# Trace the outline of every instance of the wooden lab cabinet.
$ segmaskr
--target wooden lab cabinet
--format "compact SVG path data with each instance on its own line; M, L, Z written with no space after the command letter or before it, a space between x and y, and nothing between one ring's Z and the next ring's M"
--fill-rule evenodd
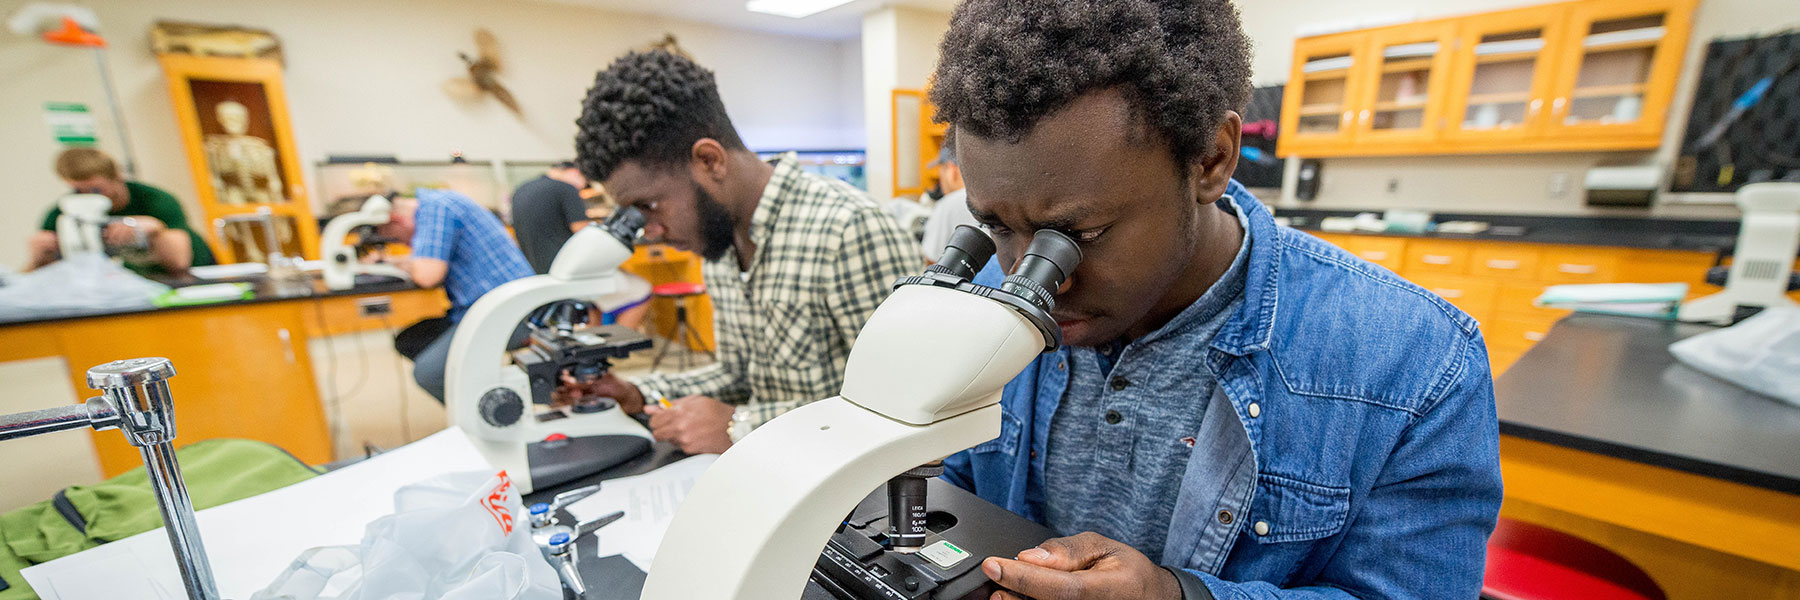
M1292 72L1285 96L1279 154L1311 157L1653 149L1659 144L1684 55L1696 0L1584 0L1297 39Z

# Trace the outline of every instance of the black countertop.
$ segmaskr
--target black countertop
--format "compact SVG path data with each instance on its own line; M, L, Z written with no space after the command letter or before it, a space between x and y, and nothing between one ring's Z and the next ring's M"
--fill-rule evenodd
M301 284L277 285L263 276L215 280L198 280L191 277L179 279L156 279L161 283L174 287L205 284L242 282L252 284L252 296L246 299L182 306L165 307L149 306L127 309L81 310L75 309L59 312L39 314L14 318L0 317L0 326L29 324L152 313L225 307L295 300L309 300L345 296L391 293L420 289L409 281L386 278L359 279L355 287L347 290L328 290L316 276Z
M1484 240L1619 247L1727 252L1734 248L1740 222L1733 220L1671 219L1628 217L1547 216L1480 214L1433 213L1433 222L1460 221L1477 221L1490 223L1489 232L1475 234L1378 232L1349 231L1332 233L1475 240ZM1291 226L1302 230L1320 231L1319 224L1325 217L1352 217L1359 213L1380 211L1297 209L1276 209L1276 216L1289 218Z
M1711 377L1679 363L1666 349L1674 341L1717 329L1713 327L1625 317L1576 314L1559 321L1546 336L1496 381L1495 389L1501 433L1779 491L1800 495L1800 408Z

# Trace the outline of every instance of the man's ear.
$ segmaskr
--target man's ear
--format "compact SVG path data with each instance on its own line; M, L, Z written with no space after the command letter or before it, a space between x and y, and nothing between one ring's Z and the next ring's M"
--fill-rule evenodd
M1197 202L1204 204L1215 202L1224 195L1240 155L1242 117L1234 111L1227 111L1214 134L1211 153L1189 164L1188 178L1190 190Z
M718 141L711 138L701 138L692 144L690 156L690 165L693 176L699 181L707 181L715 183L722 183L726 176L728 154L726 150Z

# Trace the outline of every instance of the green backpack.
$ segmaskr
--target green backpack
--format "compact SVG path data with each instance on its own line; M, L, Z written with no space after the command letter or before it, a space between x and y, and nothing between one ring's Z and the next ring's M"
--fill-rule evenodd
M19 573L22 569L163 526L159 508L142 466L94 485L68 487L47 500L0 515L0 600L34 600L38 598ZM202 509L254 496L315 477L318 472L278 447L257 440L215 439L197 442L175 451L195 509Z

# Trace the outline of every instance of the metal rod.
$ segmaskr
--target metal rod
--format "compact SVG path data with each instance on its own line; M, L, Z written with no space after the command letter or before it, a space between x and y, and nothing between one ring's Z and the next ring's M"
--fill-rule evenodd
M111 80L110 73L102 48L94 48L93 52L100 74L100 78L105 96L116 128L119 134L125 173L128 178L136 179L137 175L135 159L126 124L121 112Z
M190 498L184 484L172 445L167 441L139 447L164 520L165 527L188 597L195 600L217 600L221 598L199 532Z
M4 415L0 415L0 440L19 438L58 431L90 427L89 413L85 405L77 404L61 407Z

